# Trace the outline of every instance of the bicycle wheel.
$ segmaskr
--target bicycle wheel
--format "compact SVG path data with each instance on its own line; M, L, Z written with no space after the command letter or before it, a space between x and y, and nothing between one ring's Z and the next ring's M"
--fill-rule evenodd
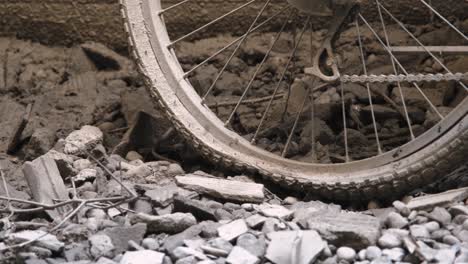
M122 0L122 9L133 55L146 80L150 93L162 107L179 132L211 162L242 171L256 173L284 187L336 200L390 199L440 178L467 161L468 132L467 66L464 62L468 38L461 28L464 23L454 23L445 17L431 4L423 0L413 1L424 22L434 22L434 28L404 24L392 11L394 7L401 8L390 1L384 5L377 1L368 3L359 10L354 4L336 7L324 1L311 1L324 4L318 9L324 16L312 12L299 0L279 1L261 0L203 3L187 0L177 3L154 0ZM450 31L451 39L427 37ZM467 4L457 1L452 7L463 11ZM333 21L326 32L320 24L324 21ZM229 36L215 37L229 31ZM199 78L204 73L208 78Z

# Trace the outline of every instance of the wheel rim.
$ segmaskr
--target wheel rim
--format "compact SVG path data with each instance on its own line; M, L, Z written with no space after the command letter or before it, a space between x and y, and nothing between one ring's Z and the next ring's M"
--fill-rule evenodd
M394 162L406 157L431 143L465 116L468 110L467 99L456 108L445 118L439 123L421 136L410 142L398 148L370 158L341 164L327 165L304 163L282 158L263 150L258 149L247 141L232 131L227 129L224 125L211 111L202 105L202 99L194 90L192 86L184 77L186 74L180 65L174 52L167 48L172 46L166 30L162 27L163 23L161 14L168 9L161 9L159 1L148 1L147 16L151 18L154 23L153 27L155 36L152 40L159 42L154 45L160 47L157 51L159 54L158 59L164 58L164 61L159 62L164 71L171 79L171 86L174 86L179 98L185 106L204 122L212 124L215 129L211 129L211 133L216 137L218 134L220 140L228 140L230 146L237 149L242 149L241 153L246 153L255 156L260 160L266 160L273 163L293 165L306 170L312 169L320 173L344 173L367 169L384 165Z

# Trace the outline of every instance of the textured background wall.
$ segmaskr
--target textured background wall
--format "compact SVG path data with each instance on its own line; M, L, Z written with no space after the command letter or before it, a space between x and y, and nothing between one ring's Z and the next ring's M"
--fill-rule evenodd
M126 40L122 26L119 9L118 0L0 0L0 35L14 35L20 38L24 38L49 44L65 45L88 40L95 40L106 44L120 51L126 51ZM190 4L168 13L166 17L169 25L179 33L186 32L195 25L216 17L247 0L193 0ZM420 5L418 0L382 0L386 5L398 3L391 8L401 17L409 21L423 22L428 16L428 11ZM465 18L468 16L468 2L463 0L431 0L442 13ZM224 20L217 29L233 32L245 27L260 6L262 1L253 8L237 14L237 19ZM367 15L375 15L375 9L367 4L362 8ZM178 2L181 0L162 1L167 5ZM274 0L273 2L284 4L285 0ZM278 9L279 5L272 9L268 9L270 13Z

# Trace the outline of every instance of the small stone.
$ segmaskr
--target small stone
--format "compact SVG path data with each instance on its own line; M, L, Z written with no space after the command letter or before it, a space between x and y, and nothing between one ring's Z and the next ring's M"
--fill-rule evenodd
M120 261L120 264L163 264L164 256L166 256L162 253L150 250L142 250L140 251L126 252Z
M177 233L181 232L190 227L197 224L195 217L191 214L178 213L170 214L159 216L154 216L140 213L133 216L131 220L132 223L146 223L148 232L153 233L165 232L168 233Z
M145 192L144 196L150 198L151 201L154 206L161 207L165 207L169 205L173 202L174 197L178 191L174 188L169 188L165 186L159 186L149 190L145 191ZM179 211L182 212L184 211Z
M250 233L246 233L238 237L236 245L242 247L248 251L255 256L260 257L264 255L266 250L266 243L265 239L258 239L257 237Z
M214 238L216 239L209 240L207 243L209 246L223 251L228 253L232 251L233 246L230 242L224 239L220 238Z
M405 203L404 203L400 201L396 201L394 202L393 203L393 207L402 215L406 217L410 215L411 211L410 210Z
M398 247L402 245L402 240L397 236L391 233L386 232L384 235L379 238L378 243L381 247L386 248L393 248Z
M284 220L290 219L294 212L280 205L266 204L261 204L257 209L261 214L267 217L272 217L280 219L286 219Z
M446 235L448 236L444 236L442 241L444 241L442 242L449 245L453 245L460 244L460 240L454 236L452 235Z
M87 159L79 159L73 162L73 167L78 171L82 171L82 170L90 168L92 165L91 161L90 161Z
M390 212L388 216L387 215L386 223L389 228L395 228L400 229L408 225L409 221L398 213L394 212Z
M446 249L442 249L438 250L434 258L434 263L454 263L456 257L457 251L458 250L453 248L450 248Z
M220 237L228 241L231 241L235 239L248 231L248 228L245 221L246 220L240 219L231 222L218 228L218 233Z
M188 228L184 231L178 234L167 237L164 241L164 248L169 252L173 251L176 248L183 245L185 240L194 238L195 237L199 235L202 231L202 225L195 225Z
M89 169L84 169L79 172L75 177L75 181L78 182L92 181L96 178L97 174L97 171L94 169L87 168Z
M461 231L456 234L453 235L456 235L458 239L459 239L463 242L468 242L468 230L463 230Z
M384 249L382 252L383 255L387 257L391 260L397 262L398 262L402 261L405 255L405 250L401 248L395 247L397 248L388 249Z
M355 260L356 256L356 252L354 249L347 247L339 247L337 251L337 256L339 260L343 260L345 261L352 262Z
M94 235L89 238L90 244L91 245L90 250L91 255L95 258L104 257L113 257L114 253L113 255L114 246L110 237L106 235L99 234L95 235Z
M267 218L263 216L258 214L255 214L251 216L245 219L245 220L247 224L250 228L257 228L261 226L265 222Z
M141 245L145 248L149 250L151 250L155 251L159 249L160 245L158 241L159 240L157 240L153 238L145 238L144 240L143 238Z
M187 257L192 256L199 260L203 260L208 258L201 252L191 248L187 247L178 247L173 251L171 252L171 256L176 259L182 259Z
M446 225L450 223L452 219L452 217L448 211L444 208L440 207L437 207L427 216L431 219L438 222L443 225Z
M180 165L175 163L171 163L168 167L166 174L171 177L182 175L186 174L185 173L185 172Z
M260 259L253 255L249 252L241 247L236 246L233 249L230 253L226 260L227 263L232 264L256 264L260 262Z
M91 151L94 147L102 142L103 138L103 133L97 127L89 126L83 126L80 130L74 131L67 136L65 140L65 145L64 150L65 154L70 154L75 155L86 154L87 151Z
M275 218L267 218L264 223L261 231L266 234L277 231L284 230L286 229L286 225L282 222L279 220Z
M423 225L428 229L428 231L432 233L433 232L441 228L440 227L440 226L438 222L432 221L433 222L429 222Z
M283 201L284 204L287 205L292 205L298 202L299 201L296 197L288 196L290 197L286 197Z
M175 264L196 264L197 262L197 261L196 257L192 256L188 256L188 257L183 258L176 261Z
M140 160L144 160L143 156L141 156L138 152L134 151L129 151L125 157L126 160L131 161Z
M201 236L204 238L212 238L217 236L218 234L217 228L219 228L222 224L212 221L204 221L199 224L203 227L203 230Z
M227 204L226 202L223 206L224 209L231 213L236 210L238 210L242 208L240 205L228 202Z
M216 209L214 213L216 220L220 221L223 220L232 220L233 218L232 214L225 210L221 208L222 209Z
M418 238L430 238L430 234L426 227L422 225L411 225L410 228L410 232L413 237Z
M375 246L371 246L366 249L366 259L371 260L373 260L381 257L382 255L382 250L379 248Z
M468 215L468 207L464 205L457 205L450 207L448 211L453 216L451 217L456 217L458 215Z

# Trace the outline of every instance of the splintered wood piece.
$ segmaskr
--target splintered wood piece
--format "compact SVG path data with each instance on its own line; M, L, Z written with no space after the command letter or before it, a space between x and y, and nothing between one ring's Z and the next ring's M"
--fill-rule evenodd
M32 195L35 201L46 204L54 204L56 200L69 200L68 193L55 161L51 158L47 156L42 156L31 162L26 162L23 167L23 171L29 187L31 190ZM65 206L54 210L48 210L46 211L52 219L63 218L70 207Z
M179 176L175 178L177 183L181 187L214 197L228 200L244 202L252 202L259 203L263 201L265 197L264 194L264 186L261 184L220 179L197 176Z

